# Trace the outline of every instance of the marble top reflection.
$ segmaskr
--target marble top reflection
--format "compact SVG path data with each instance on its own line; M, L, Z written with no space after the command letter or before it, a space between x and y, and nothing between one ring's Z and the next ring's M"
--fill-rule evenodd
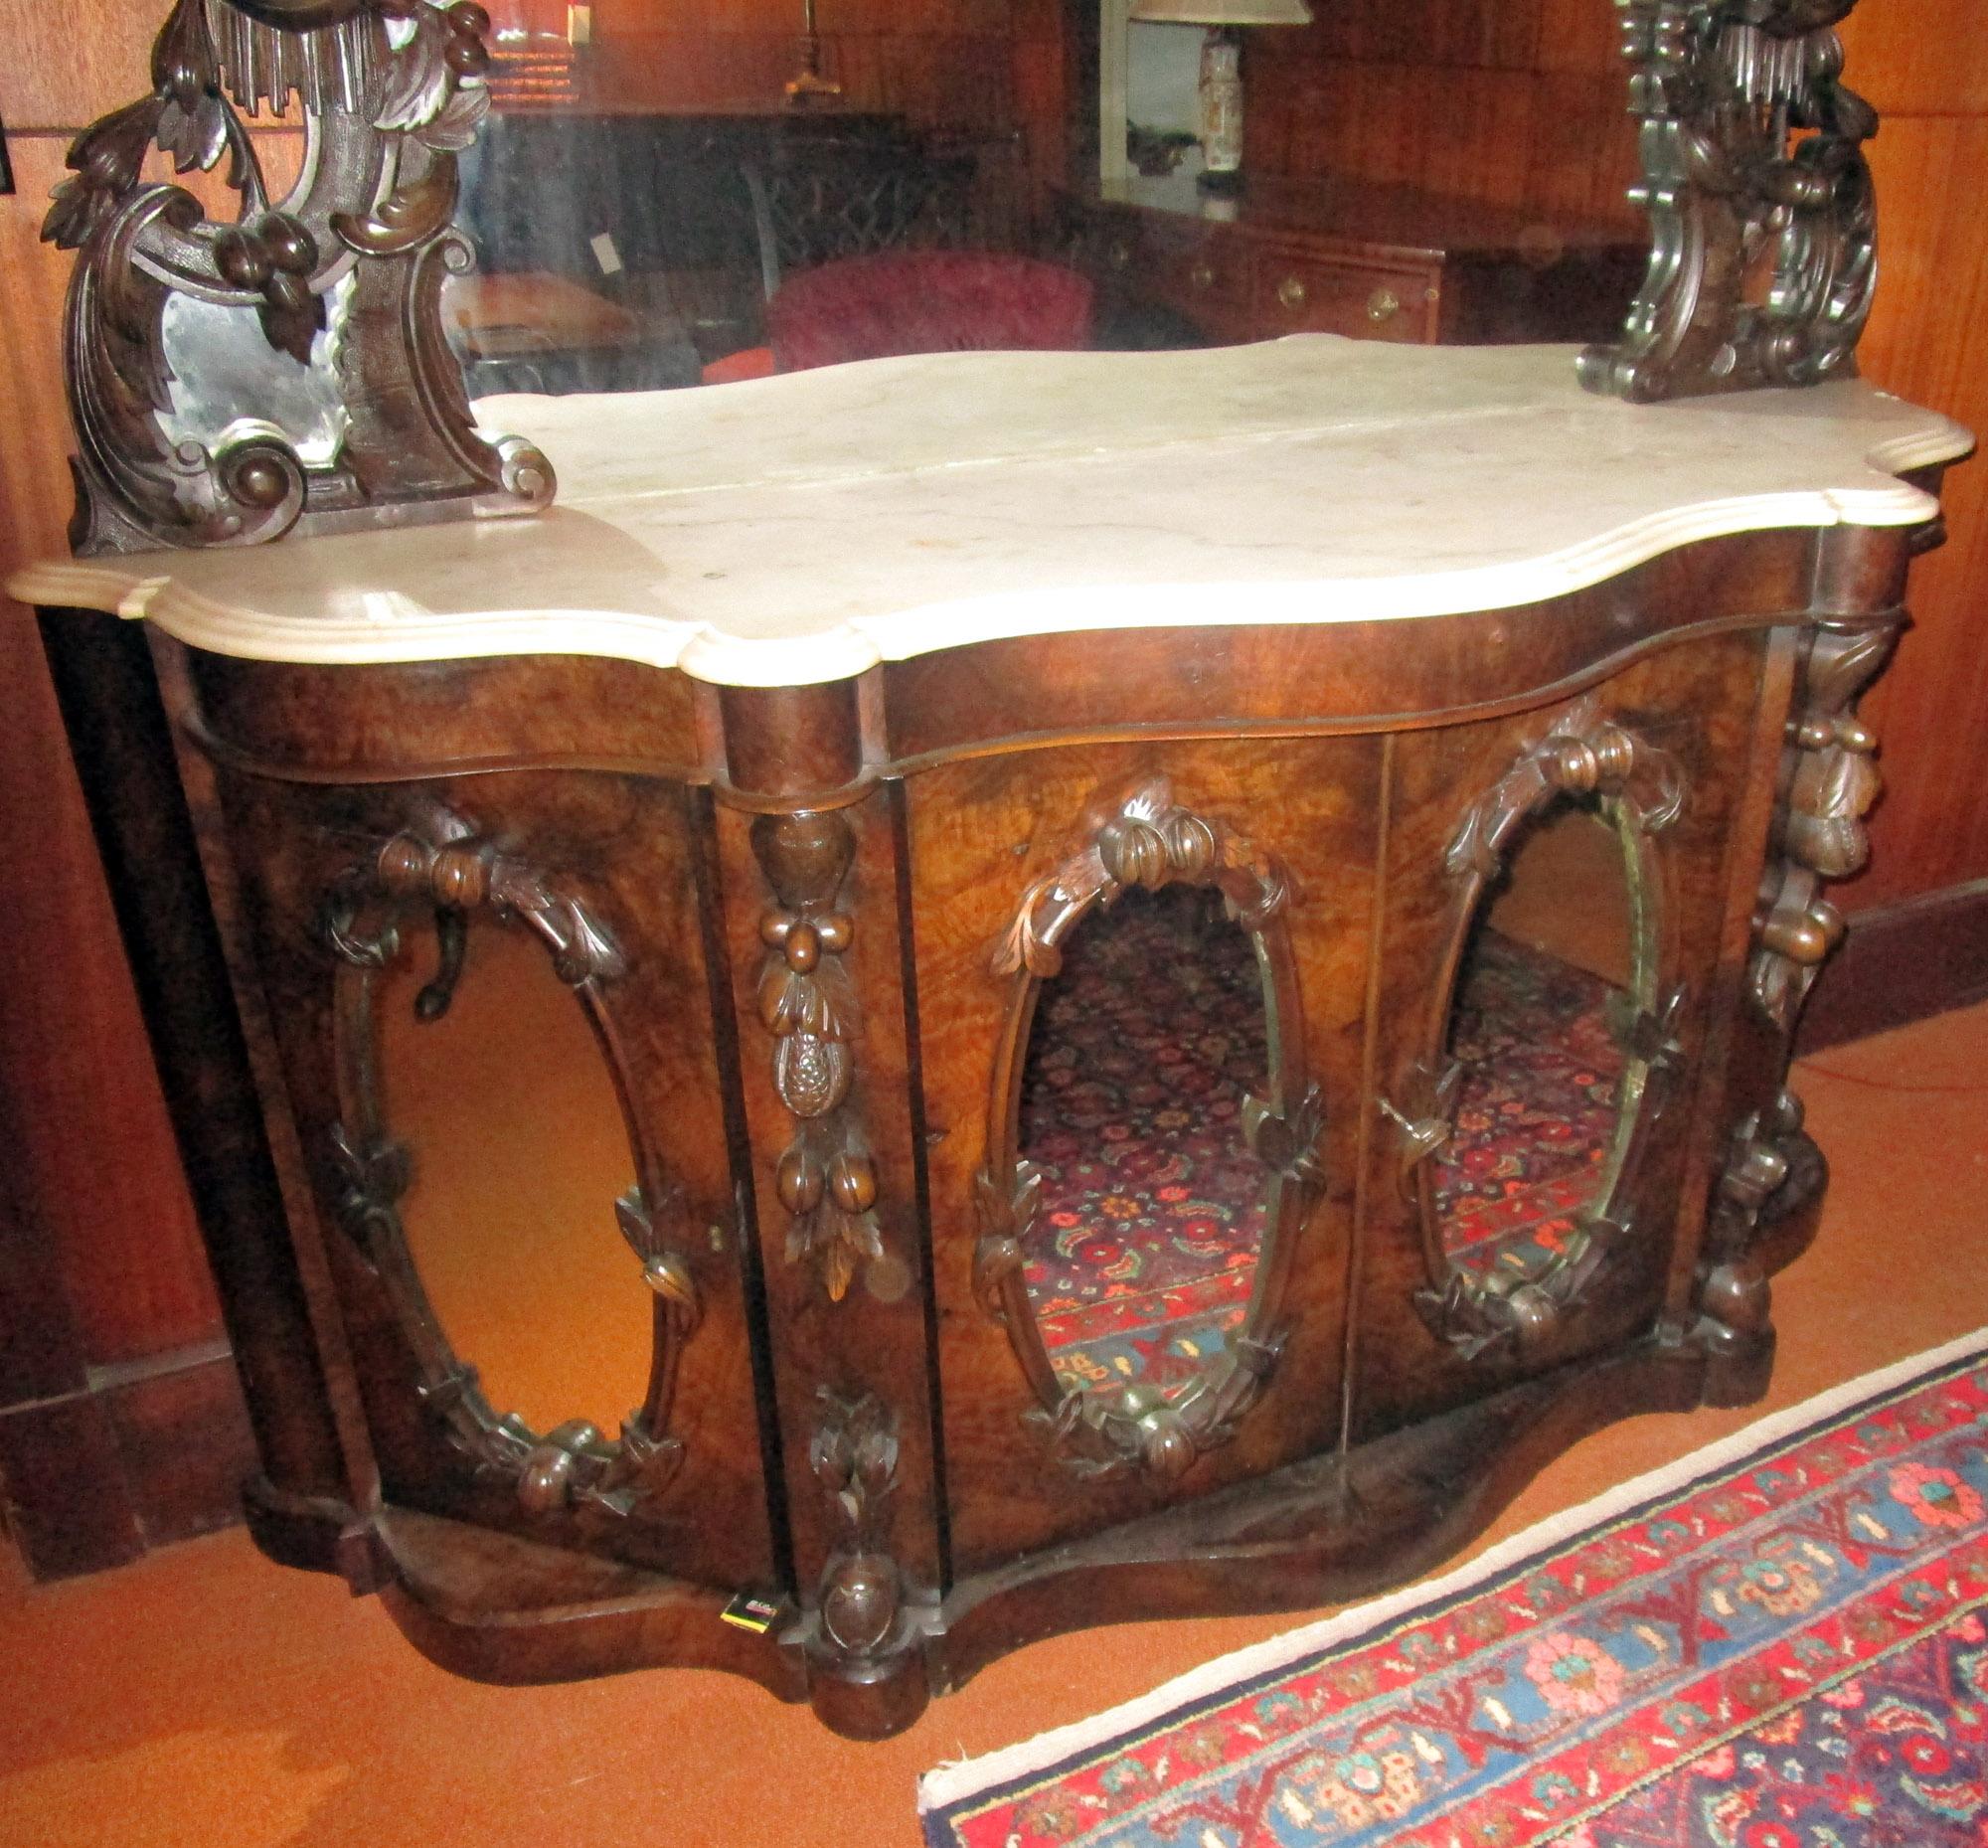
M879 361L698 390L619 396L483 400L479 420L538 442L561 473L560 504L542 516L31 567L8 586L23 600L143 615L191 646L255 658L343 664L544 652L619 656L727 685L797 685L983 639L1121 627L1423 618L1533 602L1593 585L1687 542L1754 529L1919 523L1937 508L1897 472L1960 456L1972 441L1960 425L1855 381L1639 408L1580 390L1572 347L1418 348L1300 334L1260 345L1185 353L957 353Z

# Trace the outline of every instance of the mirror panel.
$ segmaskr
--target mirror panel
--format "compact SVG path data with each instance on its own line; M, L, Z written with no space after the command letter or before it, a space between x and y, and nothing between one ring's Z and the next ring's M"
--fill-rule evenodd
M1603 802L1563 796L1525 831L1498 886L1480 910L1460 966L1446 1055L1460 1069L1453 1133L1431 1161L1435 1213L1444 1257L1473 1280L1499 1290L1538 1280L1556 1265L1579 1261L1588 1239L1587 1222L1606 1211L1640 1086L1620 1037L1653 992L1653 973L1638 952L1637 860Z
M1666 900L1667 861L1656 839L1683 813L1689 791L1680 761L1606 711L1593 693L1570 705L1463 813L1443 859L1455 893L1448 960L1424 1050L1381 1106L1397 1127L1401 1157L1420 1206L1429 1281L1415 1301L1428 1327L1467 1358L1515 1348L1522 1360L1557 1352L1608 1251L1632 1237L1632 1182L1654 1113L1648 1095L1654 1079L1671 1071L1683 1001Z
M468 929L465 967L446 1012L424 1020L415 1002L430 974L418 939L383 973L375 1006L385 1120L412 1155L412 1182L399 1207L409 1253L448 1343L478 1374L483 1395L499 1413L514 1413L537 1434L581 1418L609 1436L644 1403L652 1361L650 1294L616 1223L616 1201L635 1185L634 1167L614 1088L584 1014L540 945L518 929L478 923Z
M1301 997L1285 912L1291 891L1282 864L1218 820L1176 801L1170 778L1157 775L1092 808L1062 861L1028 887L990 964L1013 984L990 1092L986 1166L976 1178L975 1295L1002 1325L1037 1401L1023 1421L1046 1428L1066 1467L1086 1478L1135 1469L1169 1483L1230 1436L1275 1367L1286 1331L1278 1320L1299 1235L1322 1189L1323 1099L1306 1078Z
M1022 1076L1020 1152L1042 1175L1040 1209L1027 1244L1026 1287L1051 1365L1066 1391L1108 1392L1141 1385L1175 1396L1208 1379L1245 1319L1265 1233L1268 1176L1244 1134L1242 1098L1268 1091L1268 1021L1264 980L1249 935L1225 914L1219 890L1176 885L1158 892L1135 891L1086 917L1066 942L1062 972L1044 984Z

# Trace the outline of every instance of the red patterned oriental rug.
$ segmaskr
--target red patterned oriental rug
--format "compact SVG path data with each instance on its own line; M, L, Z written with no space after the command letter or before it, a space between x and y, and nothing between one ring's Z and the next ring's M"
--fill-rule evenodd
M1935 1848L1988 1841L1988 1330L1822 1396L1503 1544L1457 1572L1213 1664L1122 1709L921 1780L920 1807L930 1848Z

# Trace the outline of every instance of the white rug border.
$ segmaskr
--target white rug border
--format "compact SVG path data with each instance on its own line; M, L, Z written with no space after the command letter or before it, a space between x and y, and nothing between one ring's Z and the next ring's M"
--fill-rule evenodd
M1181 1706L1309 1656L1423 1604L1433 1604L1493 1577L1584 1529L1601 1525L1645 1501L1675 1489L1852 1406L1973 1354L1988 1353L1988 1326L1825 1391L1527 1529L1437 1579L1418 1581L1393 1594L1346 1607L1334 1615L1217 1658L1119 1706L980 1757L942 1764L917 1780L917 1811L919 1818L1156 1721Z

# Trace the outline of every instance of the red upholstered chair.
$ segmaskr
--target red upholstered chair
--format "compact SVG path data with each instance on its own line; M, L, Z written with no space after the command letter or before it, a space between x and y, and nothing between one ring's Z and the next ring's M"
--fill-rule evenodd
M968 251L907 250L840 259L788 276L766 303L766 324L777 370L788 372L862 359L966 349L1076 349L1089 345L1093 291L1088 279L1059 265L1010 254Z

